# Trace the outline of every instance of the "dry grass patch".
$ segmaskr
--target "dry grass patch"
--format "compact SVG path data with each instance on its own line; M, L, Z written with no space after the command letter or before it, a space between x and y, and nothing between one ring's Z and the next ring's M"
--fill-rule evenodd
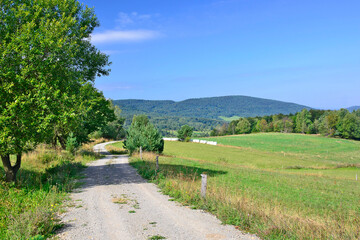
M127 204L129 200L125 198L120 198L114 197L113 199L112 197L112 202L118 204Z

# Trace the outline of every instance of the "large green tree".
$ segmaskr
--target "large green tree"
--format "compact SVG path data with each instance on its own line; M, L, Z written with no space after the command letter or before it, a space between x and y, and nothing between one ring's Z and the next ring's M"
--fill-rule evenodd
M269 126L268 125L266 120L264 119L259 119L256 125L257 130L260 132L264 132L268 131Z
M352 113L347 113L343 119L342 122L342 130L341 135L345 138L360 139L360 117L355 114L357 113L354 112Z
M22 153L26 151L29 145L40 142L53 133L53 126L59 122L66 124L69 118L78 113L71 106L85 84L94 81L95 77L108 74L109 57L97 50L91 43L89 39L98 22L92 9L83 6L75 0L0 0L0 100L0 153L6 176L6 181L15 181L17 172L20 167ZM16 164L12 165L10 159L10 155L16 155Z
M320 133L324 135L334 136L335 132L336 134L337 127L339 120L339 115L337 111L328 111L319 117L319 118L317 122L317 128Z
M115 116L115 120L111 122L110 122L104 126L98 131L94 133L96 137L101 137L109 139L118 140L125 138L126 134L126 130L124 128L125 118L121 116L121 110L118 106L111 104L111 108L114 110Z
M251 131L251 125L249 121L245 118L240 118L236 127L237 132L241 134L248 133Z
M114 109L110 100L106 100L102 93L95 88L90 82L81 86L79 91L72 100L72 104L64 105L60 112L63 114L59 114L57 120L53 126L54 131L51 137L53 143L56 144L58 141L63 148L65 148L66 140L71 132L80 144L89 140L88 135L93 132L107 125L107 123L115 120Z
M311 130L313 127L311 120L311 114L307 109L303 109L302 111L297 113L296 116L296 124L295 128L296 132L301 133L311 133Z

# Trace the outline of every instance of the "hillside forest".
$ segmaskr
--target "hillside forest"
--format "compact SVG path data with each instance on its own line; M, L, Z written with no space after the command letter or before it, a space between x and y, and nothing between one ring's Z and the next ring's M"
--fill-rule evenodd
M221 125L227 121L233 120L239 117L252 117L276 114L280 113L285 114L294 114L305 108L310 109L309 107L297 104L267 99L245 96L223 96L221 97L214 97L189 99L177 102L168 100L138 100L134 99L122 100L112 100L113 104L120 107L122 115L125 119L125 125L130 126L134 115L139 115L144 114L148 116L151 123L155 125L166 136L176 136L175 132L184 125L188 125L193 126L196 136L208 136L211 130L218 125Z

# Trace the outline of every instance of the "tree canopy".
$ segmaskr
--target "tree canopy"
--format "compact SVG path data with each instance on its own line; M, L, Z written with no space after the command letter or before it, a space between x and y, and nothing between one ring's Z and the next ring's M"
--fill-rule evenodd
M35 0L13 0L11 1L0 1L0 63L0 153L6 173L6 179L10 181L14 180L21 163L21 154L28 149L29 145L43 141L54 133L54 127L60 123L67 127L73 125L72 121L79 113L79 104L73 104L79 101L79 96L85 88L90 88L96 76L107 75L110 70L106 67L109 65L108 56L97 50L90 42L90 34L99 24L92 8L84 7L75 0L62 1L58 0L49 1ZM17 161L15 166L11 166L9 159L11 154L17 154Z

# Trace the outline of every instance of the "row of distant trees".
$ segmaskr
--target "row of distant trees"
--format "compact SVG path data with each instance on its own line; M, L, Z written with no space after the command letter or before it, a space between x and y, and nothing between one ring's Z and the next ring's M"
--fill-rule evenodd
M321 134L326 136L337 137L360 140L360 110L350 112L346 109L330 111L332 110L318 110L310 109L312 110L303 109L302 111L295 114L291 114L287 115L281 114L259 117L249 117L231 121L215 128L211 132L211 136L215 136L241 134L260 132L274 132L293 133L316 134Z

